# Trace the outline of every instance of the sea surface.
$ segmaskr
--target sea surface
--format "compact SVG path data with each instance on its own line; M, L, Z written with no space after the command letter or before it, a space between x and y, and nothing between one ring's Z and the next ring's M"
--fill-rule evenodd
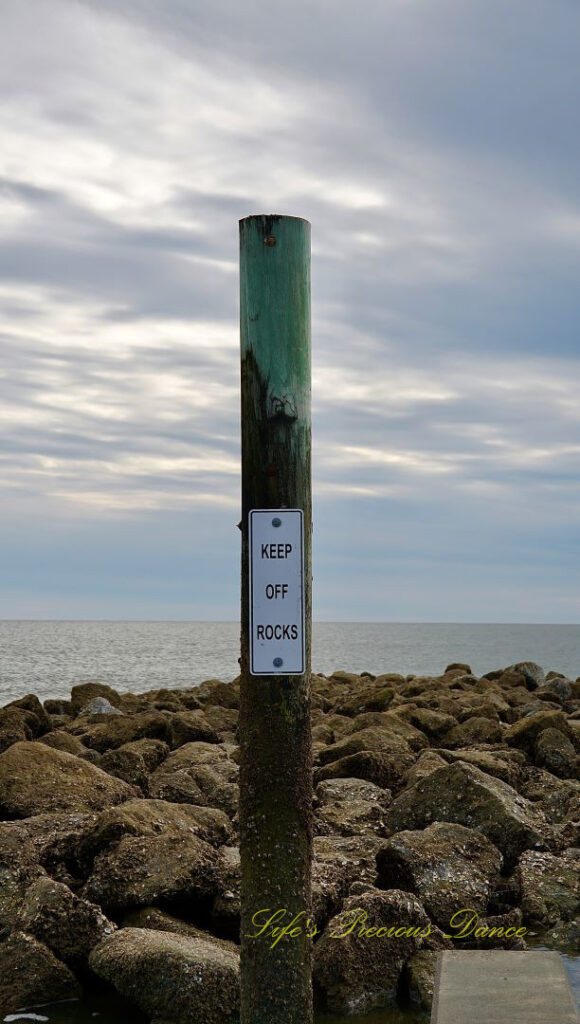
M239 624L234 622L0 620L0 705L31 692L42 698L68 696L72 685L96 680L126 691L139 692L158 687L191 687L210 677L231 680L238 674ZM328 675L337 669L353 672L439 674L452 661L467 662L477 675L524 660L531 660L574 679L580 676L580 625L517 624L381 623L314 623L313 630L312 670ZM4 1022L41 1021L50 1024L146 1024L146 1018L120 1000L109 997L90 997L81 1001L56 1004L1 1018ZM316 1024L425 1024L430 1016L414 1008L393 1008L345 1018L319 1013ZM575 993L580 998L580 958L564 957Z
M160 687L191 687L208 678L233 679L239 672L239 626L238 622L4 620L0 622L0 705L32 691L42 698L67 696L74 684L97 681L134 692ZM580 626L542 624L361 623L315 623L313 627L312 671L328 674L337 669L353 672L435 674L442 673L449 662L467 662L477 675L524 660L534 660L546 670L555 670L575 679L580 675Z

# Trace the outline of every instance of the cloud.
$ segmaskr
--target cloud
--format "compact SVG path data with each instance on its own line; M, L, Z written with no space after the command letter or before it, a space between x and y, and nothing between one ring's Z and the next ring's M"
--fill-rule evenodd
M0 603L0 614L28 614L40 592L68 615L74 587L80 610L113 607L129 617L191 607L190 618L205 617L210 606L185 573L208 571L207 551L230 553L211 568L212 614L218 618L237 616L239 475L238 218L273 211L307 217L312 223L314 535L318 609L326 618L439 618L443 593L447 618L573 618L577 613L573 527L579 513L577 347L580 199L577 180L578 142L571 129L579 74L574 46L580 15L570 4L548 9L546 0L461 4L456 0L371 0L356 14L350 4L254 1L240 9L227 0L201 7L179 0L153 5L140 0L37 0L32 33L28 8L5 0L0 41L2 169L0 200L1 493L15 560ZM142 600L138 576L167 532L193 545L187 566L176 556L157 560L150 595ZM48 576L40 583L26 554L31 536ZM123 613L118 594L125 569L132 580ZM128 557L127 530L141 554Z

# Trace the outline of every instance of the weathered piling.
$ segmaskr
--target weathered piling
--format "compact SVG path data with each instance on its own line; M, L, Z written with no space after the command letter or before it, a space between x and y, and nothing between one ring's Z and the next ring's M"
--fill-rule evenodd
M241 958L241 1024L308 1024L312 1019L311 942L307 921L311 910L312 804L310 710L311 591L310 280L310 224L301 218L260 214L242 219L240 225L241 427L242 431L242 515L240 745L240 846L242 867ZM251 543L249 521L251 510L301 511L302 551L294 551L291 584L272 583L268 591L275 627L258 621L250 606ZM265 545L262 552L283 558L288 545ZM272 927L288 925L296 918L292 934L272 935ZM272 516L267 526L283 527L290 517ZM283 909L271 926L263 928L270 916ZM263 575L253 589L265 590ZM271 665L271 674L264 674L264 664ZM295 575L300 562L301 582ZM292 609L282 603L292 598Z

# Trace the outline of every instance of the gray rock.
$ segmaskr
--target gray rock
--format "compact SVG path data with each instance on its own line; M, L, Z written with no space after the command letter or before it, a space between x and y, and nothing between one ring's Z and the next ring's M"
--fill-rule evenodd
M37 1005L68 999L79 998L82 994L81 987L68 967L57 959L47 947L31 936L20 932L14 932L8 939L0 944L0 1008L3 1013L10 1013L31 1008Z
M67 886L48 877L40 877L27 890L16 922L18 929L31 935L43 943L61 960L74 969L84 965L91 950L105 938L116 930L116 925L107 919L98 906L76 896Z
M118 803L135 795L135 790L122 781L113 778L95 766L72 755L49 747L39 742L18 742L7 749L0 757L0 814L7 818L23 818L48 812L71 811L78 812L96 810Z
M552 926L560 920L570 920L577 914L580 906L580 862L571 851L558 857L545 852L527 851L521 857L518 866L522 896L522 910L526 919L533 922Z
M95 819L93 828L86 832L83 848L84 855L89 860L126 837L151 837L163 835L177 835L194 836L214 846L226 844L232 839L232 825L226 814L218 809L186 804L175 804L155 799L137 799L104 811Z
M89 700L79 711L79 715L88 717L94 715L123 715L122 711L113 705L105 697L99 696L95 696Z
M378 884L386 889L394 888L413 893L444 932L448 932L452 916L467 907L481 914L486 912L490 897L498 880L503 858L495 846L483 835L456 823L437 822L421 831L401 831L384 844L377 856Z
M535 747L535 763L540 767L544 767L558 776L564 778L579 778L580 761L577 757L574 745L559 729L548 728L541 731L536 738Z
M364 1013L374 1008L383 1007L393 1003L403 966L412 954L434 940L442 944L424 909L416 898L398 890L383 891L371 890L350 897L346 900L340 913L329 922L314 948L314 979L324 994L328 1008L334 1012L347 1014Z
M132 1001L148 1016L181 1024L227 1024L236 1020L239 1007L239 957L237 953L213 942L196 937L140 928L123 928L95 949L91 955L90 964L95 973L109 982L126 998Z
M197 837L181 833L166 833L157 836L141 837L125 836L114 848L96 856L93 872L81 893L85 898L103 907L107 913L116 914L133 908L150 904L180 901L184 905L192 907L203 897L213 897L221 891L220 860L215 850Z
M459 762L446 768L441 768L404 791L395 799L388 812L388 824L391 832L421 829L435 821L455 822L480 831L503 853L508 867L513 865L522 851L529 848L545 849L553 839L553 834L543 815L506 783L491 777L473 766Z

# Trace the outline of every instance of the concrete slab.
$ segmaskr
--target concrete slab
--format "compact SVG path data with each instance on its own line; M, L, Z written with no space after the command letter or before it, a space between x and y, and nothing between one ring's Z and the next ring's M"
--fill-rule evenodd
M435 993L430 1024L578 1024L579 1018L562 958L557 952L535 951L444 951L439 957L435 982Z

